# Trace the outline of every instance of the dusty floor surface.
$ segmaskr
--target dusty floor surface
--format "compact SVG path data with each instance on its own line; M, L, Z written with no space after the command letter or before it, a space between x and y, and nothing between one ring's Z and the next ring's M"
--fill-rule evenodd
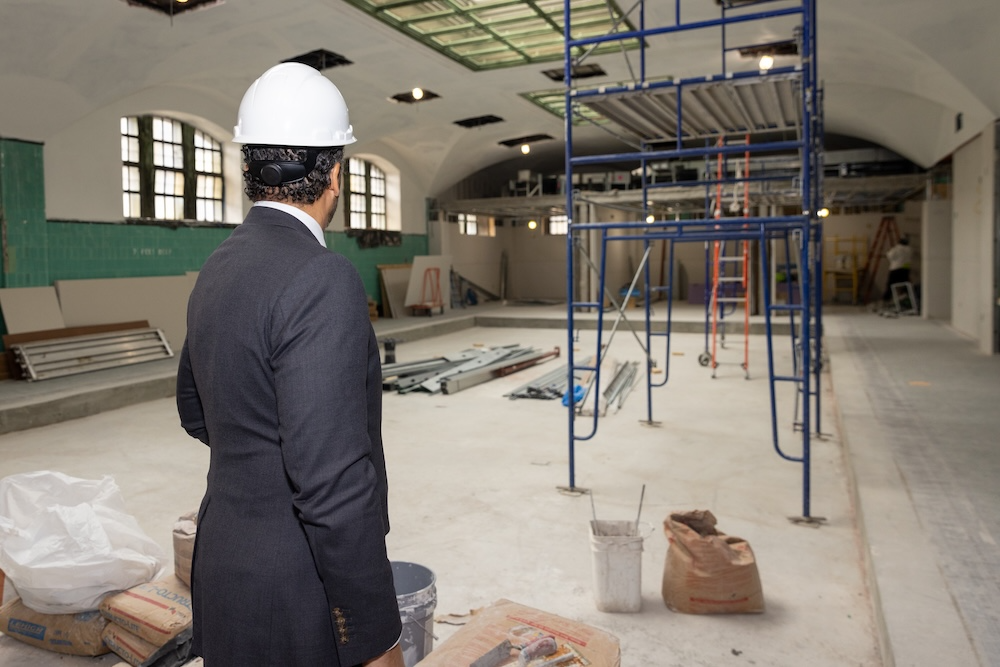
M872 607L863 578L859 539L825 377L821 439L813 439L812 514L828 519L820 529L793 524L787 518L802 513L802 466L779 458L772 446L763 336L751 336L751 380L743 379L740 351L725 350L716 380L696 362L705 338L696 334L674 334L667 386L653 391L653 427L641 423L649 417L643 385L638 386L620 411L601 418L595 438L575 446L575 484L593 495L561 492L569 478L566 410L554 401L508 400L503 394L565 362L563 358L452 395L384 394L384 431L391 489L390 558L423 564L437 574L437 616L459 615L504 598L598 626L619 636L624 666L776 665L880 665ZM162 399L77 420L0 436L0 475L51 468L80 477L114 476L129 507L149 534L169 551L172 522L198 504L204 487L208 450L179 430L172 400ZM763 615L691 616L669 612L661 599L662 572L667 546L661 523L669 512L708 508L719 518L719 530L748 539L758 560L767 608ZM596 611L592 595L592 556L587 528L594 506L599 519L635 519L643 484L642 520L647 523L642 560L642 612L615 615ZM566 333L557 329L475 328L399 345L399 361L428 358L478 345L522 344L544 349L567 346ZM0 663L8 667L116 664L117 658L66 658L28 647L4 636L0 638ZM802 437L791 429L794 396L788 386L779 389L781 445L796 456ZM623 336L614 343L611 355L623 361L643 358L634 338ZM583 331L578 344L582 354L593 351L593 333ZM446 641L457 627L436 623L437 642ZM578 433L590 431L590 419L578 419ZM653 351L662 369L667 355Z

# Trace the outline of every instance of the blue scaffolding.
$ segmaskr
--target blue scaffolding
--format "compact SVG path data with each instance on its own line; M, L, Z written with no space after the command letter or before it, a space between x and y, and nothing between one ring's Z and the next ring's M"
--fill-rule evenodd
M817 81L816 42L816 0L718 0L718 16L704 19L705 1L673 0L673 24L647 28L645 0L638 0L611 34L575 38L571 0L564 0L565 59L566 210L570 218L567 246L568 387L580 373L592 373L594 395L599 395L602 361L625 313L625 302L641 282L645 323L644 339L639 340L646 358L647 424L656 424L653 418L653 390L669 381L674 243L748 241L757 244L762 280L773 447L782 458L802 465L802 520L814 523L810 508L811 437L820 432L821 310L822 95ZM689 212L672 221L647 216L653 195L660 188L720 187L731 183L760 190L777 181L794 183L793 195L764 215L719 216ZM581 192L574 188L574 172L588 166L633 164L640 177L641 207L635 220L602 222L583 215ZM722 43L719 74L689 78L647 77L647 45L651 39L699 31ZM755 170L754 176L705 173L695 181L651 182L649 165L689 159L720 159L748 155L765 157L786 154L796 155L794 173ZM596 87L579 86L573 79L574 70L599 43L638 44L639 69L632 82ZM628 150L598 155L575 155L573 140L575 122L584 118L583 108L601 115ZM644 252L626 293L618 295L606 287L608 244L620 242L642 243ZM776 388L780 382L795 385L794 432L801 434L801 451L790 454L779 440ZM569 400L569 489L583 491L576 486L575 445L596 436L600 412L595 407L589 428L578 429L579 409ZM575 314L589 311L598 312L596 354L577 357L574 351ZM784 375L775 370L772 316L780 314L789 321L792 372ZM787 41L729 44L733 27L759 25L777 25L758 34L775 34L792 29ZM734 53L765 53L774 50L788 64L778 67L731 68L727 62ZM656 240L670 246L666 284L652 285L649 257ZM768 248L784 242L783 280L775 282L786 298L776 303L771 284L777 261ZM654 293L666 298L666 322L653 327L651 303ZM666 346L661 380L654 382L654 343ZM587 269L596 275L596 287L584 295L576 273ZM603 319L607 302L618 312L608 334ZM693 6L701 19L688 21L683 17ZM625 19L638 24L636 29L621 29ZM748 138L728 145L725 138ZM659 12L669 0L656 0Z

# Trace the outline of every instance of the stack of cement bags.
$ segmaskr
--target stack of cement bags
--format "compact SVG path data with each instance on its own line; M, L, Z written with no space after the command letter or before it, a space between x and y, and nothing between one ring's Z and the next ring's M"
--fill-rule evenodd
M186 663L189 658L192 620L190 588L175 576L170 576L137 586L118 594L105 597L100 606L100 612L109 622L102 632L102 638L105 645L134 667L177 667Z
M192 613L190 587L190 574L196 528L196 511L181 516L174 525L173 536L175 574L103 599L100 609L101 613L109 622L102 635L103 642L128 663L136 667L175 667L186 664L190 651Z

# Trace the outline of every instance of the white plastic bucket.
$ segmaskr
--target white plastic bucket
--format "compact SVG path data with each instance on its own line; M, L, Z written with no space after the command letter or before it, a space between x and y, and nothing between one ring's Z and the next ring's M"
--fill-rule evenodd
M419 564L393 561L392 565L394 585L402 626L400 642L406 667L413 667L430 653L433 647L433 616L436 605L435 575L431 570Z
M591 520L590 525L590 538L593 562L593 587L596 606L599 611L610 612L639 612L641 608L641 559L643 547L643 537L639 534L637 522L631 521Z

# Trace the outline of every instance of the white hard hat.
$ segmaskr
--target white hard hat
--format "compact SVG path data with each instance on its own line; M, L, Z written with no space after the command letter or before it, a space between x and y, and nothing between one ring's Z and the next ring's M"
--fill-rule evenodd
M355 142L346 103L338 88L317 70L307 65L292 62L280 64L269 69L250 86L241 101L233 142L241 144L254 144L297 147L326 147L343 146Z

